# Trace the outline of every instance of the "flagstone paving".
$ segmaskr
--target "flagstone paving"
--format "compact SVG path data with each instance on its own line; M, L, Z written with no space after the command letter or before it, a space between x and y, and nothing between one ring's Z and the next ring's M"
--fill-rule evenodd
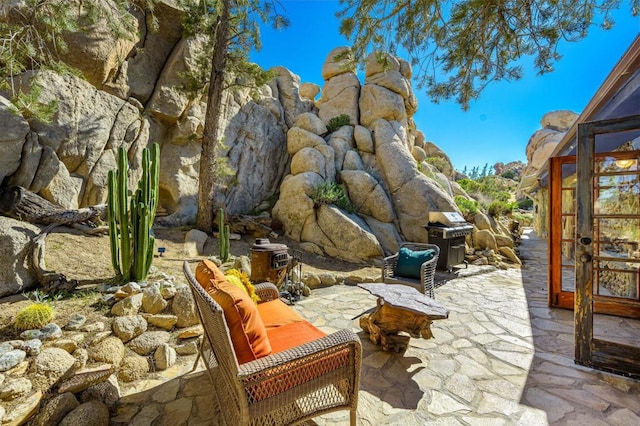
M573 313L567 310L551 309L547 306L546 277L547 244L530 233L524 235L520 250L524 263L523 269L482 271L475 267L459 271L456 275L438 274L437 279L442 285L436 289L436 298L451 310L449 318L432 323L434 338L429 340L411 338L407 352L401 354L386 352L370 342L354 317L375 305L375 297L359 287L336 286L315 290L310 297L296 303L295 309L326 333L345 327L358 333L364 347L358 410L358 425L579 425L640 425L640 381L575 365L573 361ZM201 370L139 394L128 395L130 405L145 405L145 409L127 420L131 424L219 424L212 389L205 374ZM602 320L603 327L611 333L620 333L626 339L640 340L639 324L610 317ZM348 424L348 411L319 416L309 423L319 425ZM126 404L121 407L123 421L126 417Z

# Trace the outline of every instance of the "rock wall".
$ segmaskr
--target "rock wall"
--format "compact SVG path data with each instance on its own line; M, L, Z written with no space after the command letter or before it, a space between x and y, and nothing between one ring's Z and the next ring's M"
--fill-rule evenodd
M136 8L131 12L137 23L136 31L126 41L115 43L105 22L98 22L88 34L72 33L65 36L70 52L63 59L81 72L83 78L49 72L27 73L18 77L17 84L26 86L38 84L42 87L41 101L58 100L58 111L51 123L45 124L35 120L26 120L10 112L12 106L5 93L0 93L0 181L5 185L20 185L65 208L74 208L106 202L106 171L115 168L115 151L122 145L128 149L132 172L131 181L137 181L140 168L140 153L145 146L157 141L161 148L160 206L167 216L158 218L158 224L175 225L191 223L195 220L199 163L206 106L204 94L192 100L179 88L182 73L193 70L203 47L203 39L184 37L181 29L182 11L173 0L159 0L155 7L158 29L152 32L146 25L151 18ZM256 98L246 89L226 92L221 125L225 132L219 155L225 158L231 175L216 191L217 202L232 213L248 212L277 192L289 162L284 146L288 120L313 107L313 103L298 96L299 78L283 68L273 85L262 88ZM106 0L99 3L108 10L114 4ZM24 7L19 1L7 7Z
M457 211L453 196L462 192L452 179L457 176L447 155L417 129L412 118L418 107L411 85L411 64L390 55L373 54L366 59L363 83L349 64L350 48L340 47L330 52L322 68L323 87L301 82L299 77L283 67L276 67L276 79L254 92L244 88L225 91L220 125L225 134L217 155L225 172L214 191L216 204L232 214L242 214L263 209L277 198L272 214L291 238L305 242L311 251L354 262L367 261L396 251L402 241L426 242L428 215L431 210ZM121 145L127 148L131 165L131 186L136 182L141 169L140 152L155 141L161 146L160 207L156 225L175 226L195 222L198 178L206 107L206 93L190 96L180 89L183 74L194 70L205 45L200 37L184 37L180 25L183 13L173 0L160 0L155 9L158 25L156 32L146 27L150 17L138 10L132 12L138 31L125 42L114 43L104 23L97 24L91 34L68 34L69 63L78 68L85 79L46 71L25 73L16 79L17 85L42 87L41 101L58 100L58 111L50 124L12 114L10 102L0 94L0 117L3 129L0 136L0 179L4 185L20 185L67 209L106 202L106 173L115 167L115 152ZM332 205L316 206L312 194L321 184L342 184L355 210L352 214ZM339 115L348 115L348 125L329 131L326 126ZM560 128L559 120L549 119L548 129ZM9 7L22 7L18 2Z

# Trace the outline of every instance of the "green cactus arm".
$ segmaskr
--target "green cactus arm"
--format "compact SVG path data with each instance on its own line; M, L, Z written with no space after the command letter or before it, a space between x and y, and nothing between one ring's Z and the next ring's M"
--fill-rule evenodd
M122 277L122 273L120 263L119 240L119 234L117 224L117 207L116 184L116 180L115 171L111 170L108 172L107 185L108 189L107 196L107 212L111 257L112 265L118 277Z
M144 203L145 205L149 205L150 195L150 181L149 183L150 161L149 150L145 148L142 153L142 174L139 183L139 189L141 189L141 198L137 201Z
M145 276L145 279L149 272L152 262L154 258L154 254L155 238L151 235L149 235L149 244L147 249L146 262L144 270L144 278Z
M130 228L128 209L129 204L128 199L128 163L127 152L124 147L120 147L118 153L118 198L117 202L118 208L118 214L120 226L120 240L121 246L120 250L121 256L121 267L123 278L126 282L130 279L131 251Z
M146 255L148 254L149 240L149 220L148 207L142 202L138 202L137 211L139 217L136 246L135 261L135 276L137 280L143 280L145 277L144 271L146 266Z
M131 227L131 247L132 251L129 266L131 276L135 279L135 274L136 256L138 248L137 244L139 231L139 221L140 221L137 208L137 202L138 194L139 190L138 189L130 201Z
M224 224L224 229L223 240L225 256L224 262L228 261L230 258L230 230L229 225Z
M160 155L160 148L158 143L154 143L152 146L151 159L151 165L150 176L152 196L152 206L150 206L151 212L152 213L151 220L152 225L153 223L159 202L159 177Z

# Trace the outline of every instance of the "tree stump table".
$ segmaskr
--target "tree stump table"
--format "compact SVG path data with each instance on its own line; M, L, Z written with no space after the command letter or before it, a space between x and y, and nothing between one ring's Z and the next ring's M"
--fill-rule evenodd
M360 327L366 332L373 343L381 345L384 350L389 351L402 352L406 350L411 337L428 339L433 337L430 327L432 321L448 318L449 311L445 306L433 299L408 286L373 283L364 283L357 285L378 297L376 306L372 312L363 314L360 318ZM409 336L398 334L400 332L406 332Z

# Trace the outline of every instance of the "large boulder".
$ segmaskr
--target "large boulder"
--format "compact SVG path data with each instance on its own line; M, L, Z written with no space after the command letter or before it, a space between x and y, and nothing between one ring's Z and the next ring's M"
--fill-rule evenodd
M559 131L564 132L568 131L570 127L574 124L579 115L574 112L567 110L557 110L546 113L542 118L540 122L543 128L547 128Z
M27 121L13 112L14 106L5 98L0 95L0 123L2 123L2 131L0 131L0 184L5 177L17 171L20 165L23 146L27 139L30 129Z
M359 109L358 102L361 87L359 79L355 73L346 73L332 77L325 85L323 89L321 99L315 103L318 107L318 115L324 123L329 123L330 120L341 115L348 115L350 119L350 124L355 125L359 122Z
M285 128L283 118L282 106L273 99L269 98L258 102L250 101L244 104L228 123L225 132L225 142L230 148L226 153L227 165L236 172L234 176L234 184L228 186L224 192L224 201L223 205L227 206L227 212L231 214L243 214L254 209L263 201L271 197L275 194L286 172L289 158L286 151L287 143Z
M397 121L406 125L408 119L403 97L395 92L377 84L366 84L362 87L359 101L360 115L360 123L367 128L371 128L378 119L382 119L390 121Z
M330 79L335 76L355 71L353 68L353 55L350 48L345 46L341 46L334 49L327 55L321 71L322 76L325 81Z
M395 216L392 203L384 189L371 175L364 171L360 170L343 170L341 173L341 178L349 195L351 201L358 212L376 219L381 222L388 223L393 222Z
M78 406L65 416L59 424L61 426L81 426L89 423L96 426L105 426L109 425L109 409L105 404L99 401L88 401Z
M91 25L91 31L66 32L64 38L69 47L67 51L60 54L64 62L80 70L86 80L98 89L103 89L104 84L118 72L124 58L128 57L139 41L138 20L130 19L131 26L120 25L119 29L125 32L122 37L116 37L111 24L103 18ZM71 0L67 6L70 13L80 22L86 22L89 8L82 8L82 2L78 0ZM119 16L120 12L114 2L106 1L95 2L98 8L103 9L99 13L103 16Z
M367 57L365 65L365 85L372 84L380 86L400 95L403 100L407 117L413 116L417 109L417 99L412 90L410 81L411 75L411 68L408 62L399 59L387 53L374 52Z
M126 78L126 82L131 96L146 104L152 95L159 77L166 62L172 51L182 36L183 32L181 26L175 24L182 21L183 10L173 0L160 0L154 4L155 11L154 16L157 23L157 32L147 28L146 21L147 17L145 13L134 13L140 23L141 37L135 55L128 58L122 70Z
M34 225L3 216L0 216L0 262L3 266L0 270L0 297L18 294L32 288L37 282L36 277L30 269L25 266L25 260L29 253L29 244L40 232L40 228Z
M325 123L315 114L308 112L307 113L303 113L296 117L294 124L294 127L298 127L305 130L315 134L321 136L328 132Z
M101 203L106 200L106 182L108 170L115 169L115 152L120 145L126 147L130 157L137 160L131 162L130 171L131 182L136 182L141 172L140 155L148 140L148 127L136 106L105 92L97 90L87 82L71 75L62 76L50 71L42 71L35 74L24 74L18 83L27 86L36 82L43 88L39 100L45 103L57 101L57 112L50 124L35 120L30 123L32 131L37 135L37 143L34 138L29 149L32 154L25 157L22 161L28 161L32 168L35 157L39 156L39 162L28 189L41 195L48 200L67 208L74 208ZM26 167L19 169L16 179L25 182L31 177L24 174ZM37 145L42 146L40 155Z
M273 89L274 95L281 103L284 110L284 121L287 127L292 127L296 117L303 113L313 111L315 107L313 100L301 99L299 91L300 81L300 77L283 67L279 66L272 69L278 74Z
M285 225L285 232L287 236L299 242L302 230L307 220L314 212L314 201L310 198L316 188L324 182L322 178L319 174L311 172L306 172L296 175L290 175L286 176L280 188L280 196L272 211L273 218L281 223Z
M204 35L180 40L165 63L161 74L148 105L148 110L156 117L169 123L175 123L184 112L190 103L189 96L185 91L180 89L183 79L182 75L186 73L193 72L199 66L198 59L202 54L205 44L205 39Z
M287 152L292 156L302 149L305 148L314 148L320 145L326 145L326 141L316 133L300 127L292 127L287 133Z
M304 238L304 240L318 245L330 256L352 262L361 262L381 257L383 253L382 248L376 238L371 232L365 222L355 215L349 214L332 205L322 205L317 209L316 220L318 227L323 232L319 242Z

